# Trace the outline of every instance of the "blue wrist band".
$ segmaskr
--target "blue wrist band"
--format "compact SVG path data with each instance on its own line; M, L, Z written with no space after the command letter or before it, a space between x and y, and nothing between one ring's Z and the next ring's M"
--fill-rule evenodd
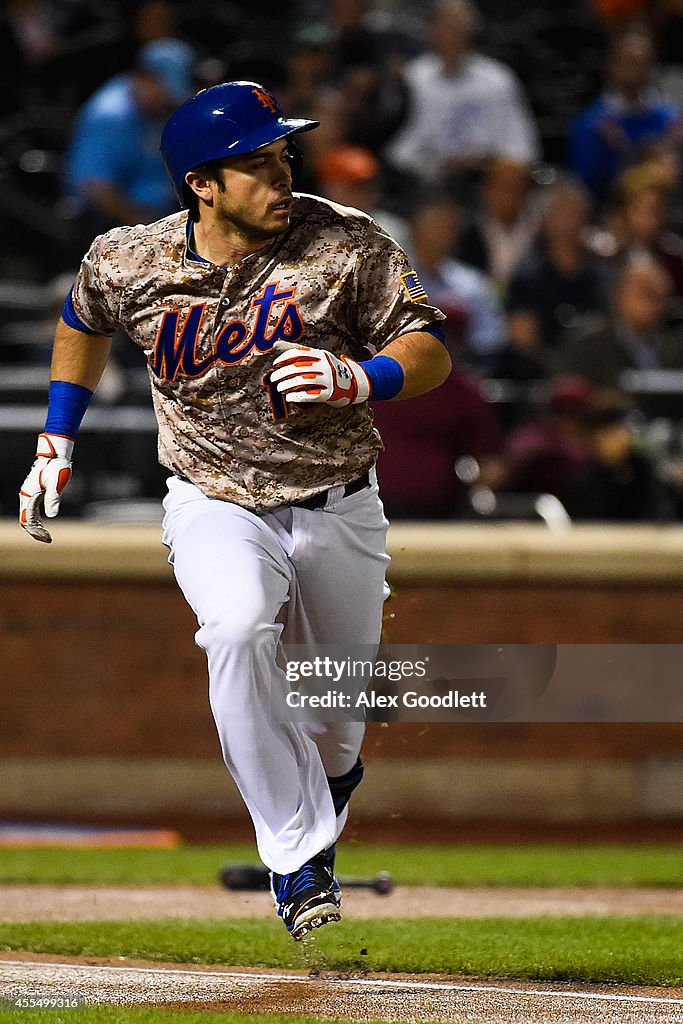
M94 392L84 386L64 381L52 381L49 386L48 412L44 432L62 435L74 440Z
M369 400L388 400L395 397L402 390L404 382L404 372L398 361L388 356L379 355L369 360L360 363L369 378L371 387Z

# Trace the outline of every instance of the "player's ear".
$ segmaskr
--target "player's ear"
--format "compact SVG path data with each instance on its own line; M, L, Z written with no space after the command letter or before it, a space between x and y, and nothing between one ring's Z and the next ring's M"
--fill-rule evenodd
M186 186L199 198L208 203L212 202L213 194L212 183L216 180L208 176L206 172L200 168L186 172L184 180Z

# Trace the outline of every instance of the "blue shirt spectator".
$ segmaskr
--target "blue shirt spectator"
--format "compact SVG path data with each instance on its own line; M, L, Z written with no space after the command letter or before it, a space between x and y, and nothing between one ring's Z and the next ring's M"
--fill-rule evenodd
M68 192L101 220L101 229L123 223L149 222L173 211L176 205L172 189L159 152L159 141L163 124L172 111L192 93L191 74L194 54L190 46L176 39L154 40L142 48L132 71L109 80L88 100L79 113L66 161L66 183Z
M611 186L639 144L674 133L680 124L680 112L676 106L664 100L651 85L654 57L651 37L642 29L632 29L613 42L608 68L609 85L606 91L584 110L575 121L570 132L570 160L572 168L602 204L609 196Z

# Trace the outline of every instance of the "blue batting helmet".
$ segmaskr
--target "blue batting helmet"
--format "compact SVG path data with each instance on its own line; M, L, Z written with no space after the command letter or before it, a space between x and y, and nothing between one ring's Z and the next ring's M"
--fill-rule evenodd
M260 84L248 81L238 81L220 84L201 91L181 105L166 123L161 140L161 152L165 165L181 204L185 203L183 193L185 174L205 162L248 153L291 135L316 128L320 124L315 120L286 118L273 95Z

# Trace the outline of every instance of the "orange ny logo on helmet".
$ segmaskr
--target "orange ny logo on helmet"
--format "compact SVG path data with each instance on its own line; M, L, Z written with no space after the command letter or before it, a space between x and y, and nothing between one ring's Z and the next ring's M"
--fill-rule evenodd
M277 114L279 109L276 101L272 95L268 91L263 88L253 88L251 91L257 98L260 103L266 108L270 110L273 114Z

